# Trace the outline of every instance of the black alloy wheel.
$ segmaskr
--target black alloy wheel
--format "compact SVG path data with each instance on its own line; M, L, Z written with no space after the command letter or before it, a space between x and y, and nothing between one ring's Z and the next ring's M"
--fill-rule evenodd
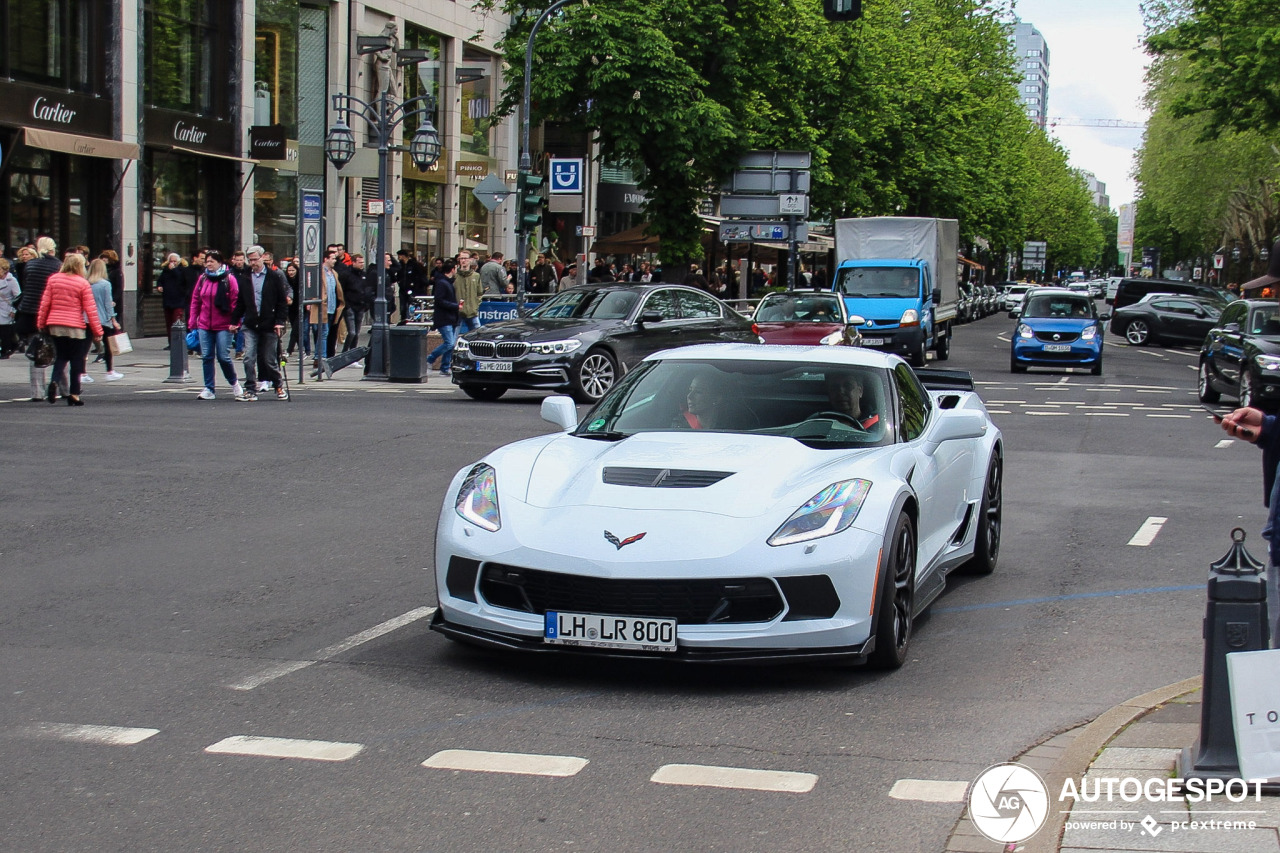
M1238 399L1240 408L1251 407L1255 405L1254 396L1253 378L1247 367L1242 370L1239 384Z
M1027 372L1027 366L1019 363L1015 356L1011 355L1010 368L1010 373L1023 373Z
M1124 330L1124 336L1128 343L1138 346L1146 345L1151 342L1151 335L1149 327L1146 321L1142 319L1135 319L1129 321Z
M1209 376L1207 359L1201 359L1198 370L1198 398L1203 403L1212 404L1220 401L1221 395L1217 390L1213 388Z
M1103 363L1102 358L1100 355L1095 364L1091 366L1091 374L1095 376L1101 376L1103 371Z
M573 372L574 396L579 403L592 404L600 400L616 383L618 376L618 368L615 359L606 350L596 349L588 352Z
M875 647L868 659L869 666L879 669L897 669L905 663L913 628L916 556L916 541L914 524L906 511L901 511L886 544L880 572L881 581L878 596L875 632Z
M1002 517L1002 489L1003 467L1002 459L998 451L993 456L988 468L983 495L979 508L977 521L979 526L976 534L974 556L962 566L965 572L976 575L989 575L995 570L998 559L1001 539Z
M949 329L946 334L939 339L935 346L935 356L937 361L945 361L949 359L951 344L951 339L952 333Z

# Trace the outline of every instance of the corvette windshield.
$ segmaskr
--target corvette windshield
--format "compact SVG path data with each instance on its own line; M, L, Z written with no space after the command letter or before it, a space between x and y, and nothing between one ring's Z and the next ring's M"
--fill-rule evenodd
M545 302L532 313L532 317L544 319L582 319L613 320L626 318L640 297L637 292L628 290L575 288L558 294Z
M643 363L605 397L575 431L579 437L615 441L643 432L697 432L786 437L816 448L852 448L892 443L894 413L886 373L878 368L822 363L715 360L672 360Z
M847 268L839 270L834 290L851 297L868 298L910 298L918 295L920 278L919 273L915 268L893 267L863 267L861 268Z

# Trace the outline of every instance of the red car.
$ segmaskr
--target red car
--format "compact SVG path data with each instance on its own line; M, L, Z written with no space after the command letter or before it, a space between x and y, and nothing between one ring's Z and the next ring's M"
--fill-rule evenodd
M862 318L848 315L843 301L837 293L805 290L770 293L757 305L753 318L754 328L766 344L860 346L862 340L859 328L866 321Z

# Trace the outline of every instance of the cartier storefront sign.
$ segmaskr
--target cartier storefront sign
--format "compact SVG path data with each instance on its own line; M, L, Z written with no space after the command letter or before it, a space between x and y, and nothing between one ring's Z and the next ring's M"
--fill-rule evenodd
M155 108L146 108L145 113L145 140L148 145L159 147L175 147L208 153L240 156L232 122Z
M113 136L113 104L110 99L49 89L33 85L0 81L0 123L16 126L53 130L78 135L89 135L109 138Z

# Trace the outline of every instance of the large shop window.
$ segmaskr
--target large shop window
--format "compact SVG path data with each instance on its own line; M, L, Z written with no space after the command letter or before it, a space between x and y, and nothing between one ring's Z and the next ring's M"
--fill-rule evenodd
M436 109L431 118L438 131L443 127L440 115L440 83L443 48L443 38L421 27L411 24L405 24L405 48L427 50L428 60L405 69L404 80L404 101L428 94L436 99ZM420 118L414 115L403 123L403 134L406 142L411 139L420 122Z
M490 212L477 200L472 192L466 191L462 192L460 226L463 232L462 247L475 251L486 253L490 252Z
M256 0L256 19L254 90L254 125L284 125L288 138L298 138L297 100L297 60L298 6L294 3L282 3L277 0Z
M232 57L234 53L234 32L231 15L240 7L236 3L199 0L144 0L144 18L146 55L144 97L146 105L218 118L230 118Z
M400 247L410 249L415 256L427 262L441 253L441 237L443 229L443 185L422 181L405 179L403 183L403 214L401 220L402 229Z
M79 92L92 93L101 90L103 56L106 44L104 36L106 3L96 0L6 0L0 7L0 38L5 46L0 57L0 76Z
M493 114L493 82L494 58L490 55L468 47L463 50L462 66L460 72L464 81L459 87L462 102L460 151L467 153L491 157L493 130L496 120Z

